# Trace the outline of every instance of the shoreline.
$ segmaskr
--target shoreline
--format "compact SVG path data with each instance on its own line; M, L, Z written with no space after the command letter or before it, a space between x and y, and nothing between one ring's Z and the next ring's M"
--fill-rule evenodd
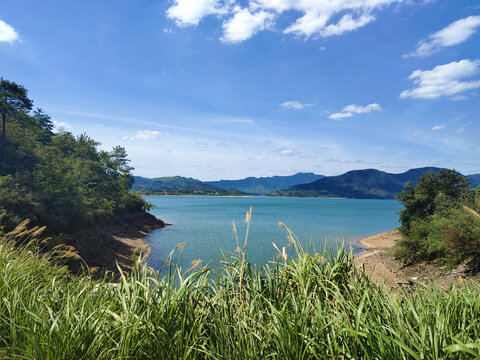
M404 277L398 274L398 270L394 263L396 260L390 257L389 253L390 249L394 246L395 242L401 238L401 236L398 230L393 230L364 238L362 238L357 242L366 249L355 256L355 263L358 269L363 267L367 275L377 284L384 283L389 287L396 287L400 283L405 281Z
M321 199L344 200L396 200L393 198L386 198L388 199L382 198L358 198L336 197L319 197L321 196L316 197L310 196L311 197L291 196L280 196L258 195L200 195L184 194L186 195L178 194L177 195L171 194L139 194L142 196L168 197L202 197L225 198L283 198L306 199Z
M116 278L119 274L119 266L122 272L130 272L133 268L133 260L134 256L138 257L141 253L143 257L151 251L144 239L151 231L171 225L146 212L138 212L121 216L105 224L91 228L85 229L71 237L71 244L88 266L93 276L100 279L106 272L113 272Z
M438 259L431 261L423 261L412 264L406 264L400 260L393 257L390 252L396 241L402 239L398 230L391 231L360 239L358 243L366 248L364 251L356 255L354 262L358 269L364 269L368 277L373 281L379 285L384 284L390 289L407 286L412 287L416 282L426 284L432 282L446 290L450 289L452 285L456 285L460 288L465 288L464 279L480 282L480 274L474 275L469 274L467 266L463 263L454 268L449 268L442 259Z

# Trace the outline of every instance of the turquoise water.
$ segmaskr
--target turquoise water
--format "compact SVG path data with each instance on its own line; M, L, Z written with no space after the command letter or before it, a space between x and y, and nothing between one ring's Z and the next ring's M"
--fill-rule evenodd
M252 205L253 211L246 253L251 264L262 265L275 258L276 253L272 241L280 248L287 245L286 231L278 226L278 222L282 222L290 228L304 245L311 239L317 250L323 250L325 241L334 247L346 237L347 241L357 251L362 250L356 242L360 238L391 230L399 226L397 212L402 208L401 204L394 200L320 199L316 198L222 197L145 196L145 199L156 206L150 213L173 225L152 232L144 239L152 250L148 264L157 270L174 247L181 242L186 242L180 264L185 270L192 260L201 259L205 265L217 268L223 252L231 252L237 247L231 221L235 221L240 244L242 247L246 230L245 215Z

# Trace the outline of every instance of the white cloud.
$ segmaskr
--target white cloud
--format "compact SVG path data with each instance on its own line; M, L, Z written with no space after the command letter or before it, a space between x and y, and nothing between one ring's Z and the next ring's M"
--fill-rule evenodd
M329 118L335 120L340 120L344 118L351 117L353 116L353 114L349 112L345 113L335 113L330 115Z
M445 125L438 125L433 127L432 128L431 130L433 131L437 131L440 130L445 129Z
M0 42L6 42L13 43L14 41L19 39L19 35L18 34L13 27L4 22L4 21L0 20Z
M442 48L459 44L469 39L480 27L480 15L476 16L471 16L456 21L437 32L429 36L428 40L423 40L419 42L417 49L413 52L403 56L406 57L419 56L424 57L441 50Z
M278 154L282 156L292 156L296 154L296 153L295 149L282 149L278 151Z
M182 27L187 26L198 25L199 22L203 17L214 14L220 14L224 12L224 10L220 4L220 0L175 0L173 5L167 10L167 17L171 19L175 20L176 25Z
M319 0L249 0L247 9L238 7L239 0L187 0L175 0L174 4L167 11L167 16L175 21L178 26L197 25L202 18L211 15L225 15L230 17L223 24L224 33L220 40L229 43L237 43L245 40L262 30L273 28L274 20L283 13L288 11L299 16L282 31L287 34L293 34L306 37L327 37L353 31L375 20L375 12L394 3L406 2L403 0L337 0L333 1Z
M303 109L307 107L311 107L315 105L316 104L305 104L298 101L286 101L279 105L283 108L288 109Z
M259 11L253 14L249 9L243 8L243 9L237 6L234 10L234 15L228 21L224 22L223 27L224 33L220 40L226 43L237 43L246 40L258 32L269 28L273 25L274 15L275 14L264 11Z
M362 27L371 22L375 20L375 17L369 14L364 14L354 19L351 14L346 14L335 24L331 24L325 27L320 33L321 37L326 37L334 35L340 35L346 32L355 30L358 28Z
M126 136L122 137L122 140L135 141L144 141L155 140L164 134L158 131L152 130L139 130L133 135L135 136Z
M461 133L465 131L465 128L460 128L456 130L455 133Z
M416 88L404 91L400 94L400 98L405 98L409 97L414 98L433 99L442 96L450 96L473 89L480 87L480 79L476 79L471 81L460 81L463 79L472 77L476 75L480 72L480 60L469 60L465 59L460 61L434 67L434 69L425 71L419 70L414 71L409 77L417 86Z
M364 106L352 104L347 106L343 108L341 112L330 115L329 118L335 120L340 120L344 118L351 117L355 114L360 114L374 112L383 110L381 106L377 103L374 103Z
M164 33L169 34L173 34L175 33L173 29L169 28L164 28L163 31Z
M61 122L54 120L52 121L53 125L53 131L54 133L58 133L58 132L66 130L71 128L71 125L65 122Z
M404 0L342 0L330 1L308 0L297 1L293 0L258 0L258 2L263 8L275 10L278 13L291 10L303 13L304 14L284 30L285 33L292 33L308 37L315 36L328 37L334 35L339 35L345 32L352 31L369 23L375 20L373 13L376 10L396 2L401 2ZM333 18L343 13L342 17L337 22L328 22Z
M348 112L360 114L363 113L368 113L376 111L380 111L383 110L379 104L377 103L373 103L365 106L360 106L352 104L347 106L342 109L342 112Z

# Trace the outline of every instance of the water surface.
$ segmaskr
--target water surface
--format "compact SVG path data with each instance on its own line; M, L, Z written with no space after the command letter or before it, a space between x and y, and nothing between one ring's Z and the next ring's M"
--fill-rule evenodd
M152 232L144 239L153 251L150 256L149 265L157 269L175 246L182 242L186 243L180 264L185 269L194 259L202 259L204 264L217 268L223 252L232 252L236 247L235 235L232 231L232 221L235 221L240 244L243 244L246 226L245 221L245 214L253 205L253 212L247 246L247 257L253 264L262 265L274 258L276 253L272 241L281 249L287 242L285 230L279 227L277 223L282 222L290 228L304 245L311 240L317 250L323 250L326 241L334 247L345 238L358 252L360 248L356 242L360 238L395 229L399 225L397 212L403 207L395 200L325 199L313 198L232 197L145 196L144 198L156 206L150 213L173 225Z

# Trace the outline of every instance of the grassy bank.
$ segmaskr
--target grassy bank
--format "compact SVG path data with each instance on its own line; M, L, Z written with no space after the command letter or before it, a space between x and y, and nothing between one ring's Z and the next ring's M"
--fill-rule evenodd
M313 256L304 253L291 235L288 239L298 252L294 259L287 259L280 251L277 263L258 270L252 269L243 257L244 248L226 261L219 277L206 269L191 268L182 273L169 262L166 275L151 271L139 262L131 275L122 277L118 284L94 281L85 276L73 277L63 268L53 264L53 257L37 253L33 233L11 235L0 240L0 358L49 359L336 359L344 358L367 359L464 359L480 357L480 286L466 284L464 291L454 287L446 292L432 284L418 285L418 291L410 293L391 292L372 283L353 263L353 255L340 249L333 258L326 253ZM32 245L14 246L19 239Z

